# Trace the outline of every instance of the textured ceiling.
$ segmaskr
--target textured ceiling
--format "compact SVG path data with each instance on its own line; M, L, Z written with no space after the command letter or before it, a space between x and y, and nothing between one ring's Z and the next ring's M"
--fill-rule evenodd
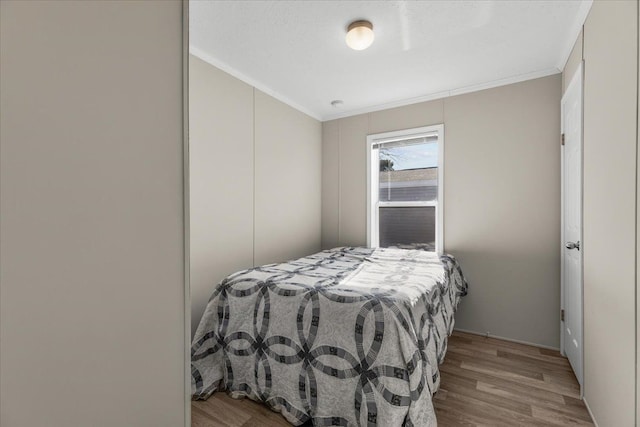
M323 120L441 97L557 73L562 69L591 5L591 1L523 1L303 1L222 1L190 0L190 49L192 53L302 111ZM372 46L364 51L352 51L344 42L346 26L355 19L367 19L373 23L376 38ZM345 103L339 108L332 107L331 101L339 99Z

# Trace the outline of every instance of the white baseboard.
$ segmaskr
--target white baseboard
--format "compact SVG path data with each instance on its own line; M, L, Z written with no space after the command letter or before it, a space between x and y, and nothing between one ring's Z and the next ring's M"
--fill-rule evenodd
M582 399L585 405L595 427L598 427L598 423L597 423L590 407L585 397L582 398Z
M454 331L458 331L462 332L481 336L486 337L498 339L511 342L532 346L552 350L559 351L559 348L551 346L544 345L536 343L527 342L527 341L513 339L480 332L462 329L458 328L454 328Z

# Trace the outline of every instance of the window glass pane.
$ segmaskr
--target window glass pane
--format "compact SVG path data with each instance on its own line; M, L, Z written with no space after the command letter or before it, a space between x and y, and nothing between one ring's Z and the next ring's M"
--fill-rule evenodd
M438 190L438 143L425 138L422 143L414 143L404 146L392 145L388 146L382 145L379 149L380 166L379 179L379 201L383 202L396 201L432 201L437 200Z
M435 250L436 218L436 208L432 206L426 207L383 207L379 208L379 247L386 247L395 246L403 248L409 248L414 246L422 249Z

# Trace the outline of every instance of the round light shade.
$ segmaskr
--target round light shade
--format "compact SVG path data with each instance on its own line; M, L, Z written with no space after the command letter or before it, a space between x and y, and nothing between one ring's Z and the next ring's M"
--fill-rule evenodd
M371 22L362 20L360 21L355 21L348 26L346 38L346 44L351 48L355 50L363 50L369 47L374 40L374 34Z

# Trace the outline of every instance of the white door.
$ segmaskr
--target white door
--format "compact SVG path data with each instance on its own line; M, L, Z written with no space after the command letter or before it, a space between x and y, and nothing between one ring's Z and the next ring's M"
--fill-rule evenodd
M561 347L571 364L579 383L582 385L583 366L582 347L583 338L582 329L583 322L582 261L582 80L582 66L581 64L572 79L561 101L562 118L561 122L564 144L562 150L562 274L562 306L565 320L561 322L562 328L562 338Z

